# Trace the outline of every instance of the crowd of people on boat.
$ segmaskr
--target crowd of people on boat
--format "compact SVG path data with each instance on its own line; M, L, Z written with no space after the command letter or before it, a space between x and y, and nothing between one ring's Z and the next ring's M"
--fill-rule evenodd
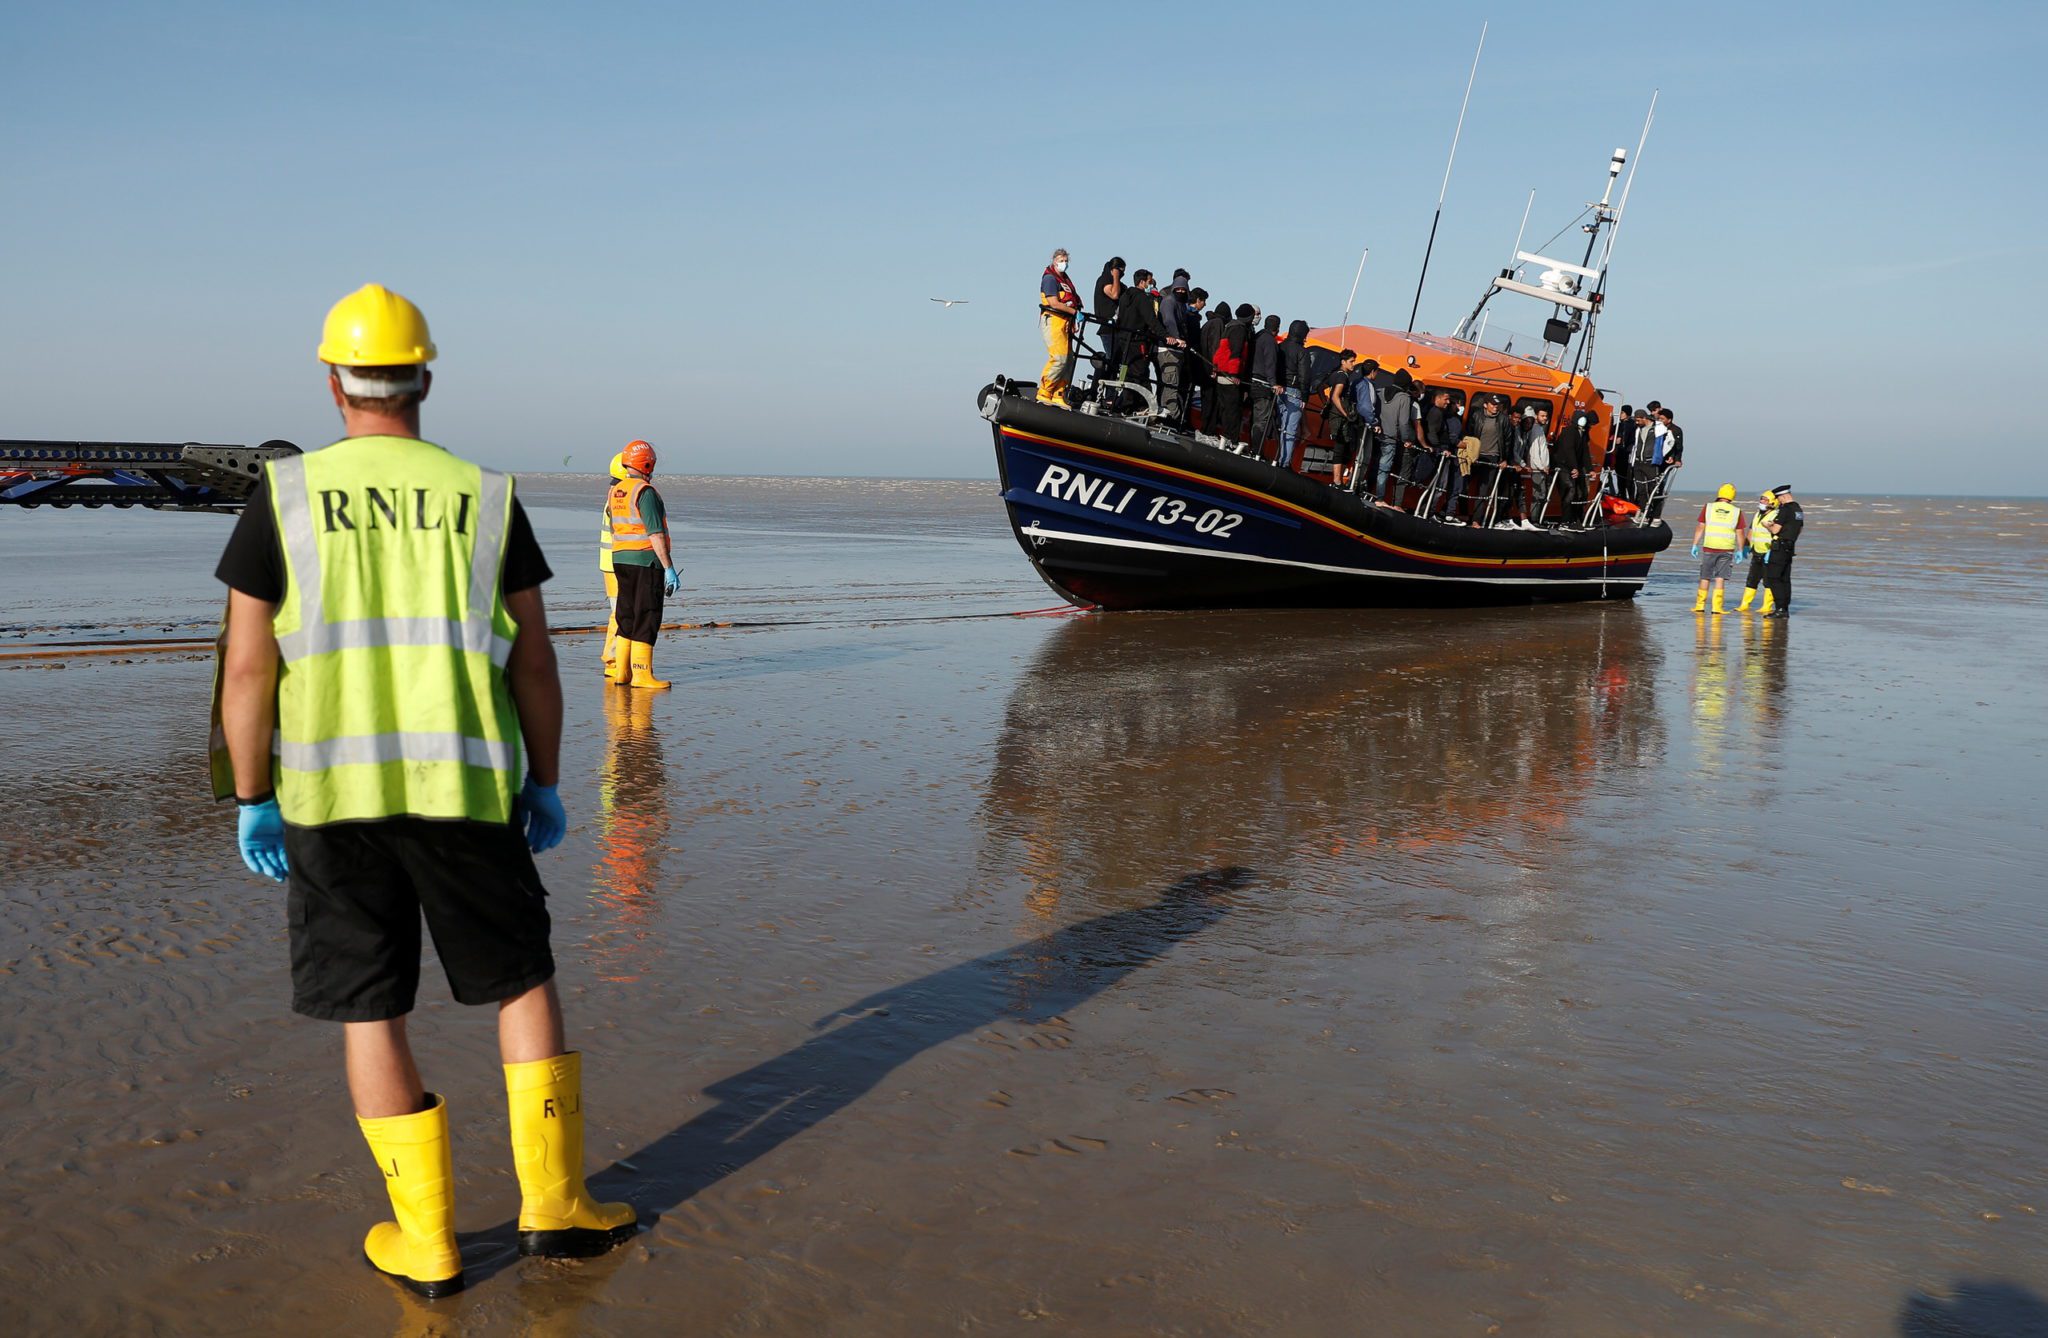
M1069 255L1056 250L1041 279L1039 311L1048 356L1036 393L1040 403L1075 408L1074 368L1085 352L1094 366L1094 412L1143 414L1156 429L1194 432L1195 439L1298 472L1308 464L1304 419L1314 410L1328 441L1331 482L1373 502L1427 518L1482 527L1534 529L1589 522L1621 506L1660 518L1670 474L1683 465L1683 433L1672 410L1653 400L1641 411L1627 404L1608 426L1606 458L1593 459L1594 414L1582 408L1553 423L1553 405L1537 397L1518 406L1504 394L1467 395L1455 387L1421 385L1408 368L1388 369L1354 352L1309 344L1310 323L1265 313L1255 304L1215 300L1181 268L1162 284L1153 272L1112 256L1083 297L1068 272Z

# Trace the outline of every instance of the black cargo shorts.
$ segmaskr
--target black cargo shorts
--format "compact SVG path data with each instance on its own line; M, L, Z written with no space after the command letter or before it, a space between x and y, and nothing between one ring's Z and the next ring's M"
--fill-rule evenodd
M471 1006L515 997L554 977L546 894L525 841L511 824L403 817L305 828L287 825L288 904L294 1011L311 1017L346 1022L387 1020L409 1013L414 1005L420 972L422 915L456 1000Z

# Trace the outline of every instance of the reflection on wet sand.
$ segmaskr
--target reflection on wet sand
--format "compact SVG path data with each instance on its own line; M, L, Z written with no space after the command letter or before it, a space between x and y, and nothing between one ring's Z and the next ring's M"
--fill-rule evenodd
M667 772L652 693L607 686L604 692L605 746L599 771L598 802L598 861L592 872L593 919L599 922L587 938L593 969L601 980L617 983L636 981L659 964L664 950L656 925L663 858L671 827Z
M1577 814L1600 768L1652 766L1664 748L1654 686L1661 653L1648 639L1637 609L1617 606L1545 620L1419 620L1405 628L1380 619L1213 616L1090 618L1064 625L1037 656L1009 700L982 820L996 866L1022 869L1035 913L1052 914L1063 888L1123 883L1161 850L1224 851L1267 866L1306 851L1340 859L1376 848L1408 852L1481 841L1517 841L1552 850L1569 847Z

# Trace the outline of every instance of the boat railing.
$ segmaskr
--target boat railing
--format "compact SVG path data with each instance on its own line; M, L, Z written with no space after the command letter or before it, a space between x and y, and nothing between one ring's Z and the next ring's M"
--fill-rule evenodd
M1085 358L1096 370L1077 408L1083 415L1140 420L1153 429L1167 428L1202 446L1246 458L1252 453L1245 442L1195 431L1180 423L1164 421L1155 390L1145 383L1109 375L1111 355L1088 341L1091 330L1105 330L1108 323L1084 311L1075 315L1069 372ZM1443 501L1448 470L1457 468L1456 451L1405 445L1395 463L1394 501L1370 500L1419 518L1450 524L1468 523L1436 512ZM1609 524L1604 501L1613 494L1604 471L1596 475L1588 497L1574 500L1564 489L1571 483L1560 469L1544 470L1543 496L1522 507L1525 523L1568 529L1592 529ZM1503 479L1512 478L1515 490L1524 490L1535 471L1523 464L1486 462L1486 493L1460 491L1480 514L1479 525L1492 529L1513 506L1514 496L1502 489ZM1325 481L1332 490L1363 496L1362 478L1372 473L1366 462L1380 447L1375 438L1359 443L1348 482ZM1666 470L1627 523L1647 525L1653 502L1663 497L1670 473ZM1199 400L1193 377L1182 380L1183 403L1192 409ZM1276 391L1280 388L1248 376L1240 378L1244 385ZM1189 359L1208 362L1192 347L1181 350ZM1306 450L1311 444L1305 434L1300 445ZM1465 478L1477 478L1477 464ZM1426 466L1428 479L1419 478Z
M1668 466L1647 465L1638 467L1654 469L1657 473L1647 489L1638 489L1643 495L1638 505L1639 509L1632 519L1634 524L1640 527L1651 523L1669 496L1670 484L1675 468Z
M1403 447L1406 454L1397 464L1393 497L1413 493L1405 502L1377 502L1422 519L1458 523L1451 516L1437 514L1445 498L1448 473L1457 467L1457 452L1436 448ZM1469 499L1481 527L1494 528L1515 506L1517 492L1527 489L1536 471L1521 463L1481 461L1462 477L1476 482L1471 490L1460 489L1460 496ZM1562 528L1591 528L1605 523L1602 505L1605 487L1598 487L1582 503L1559 491L1570 482L1559 470L1542 471L1544 486L1540 497L1531 496L1523 509L1527 523L1549 525L1553 508L1558 512L1557 525ZM1488 476L1483 491L1477 487L1476 478L1482 471ZM1359 493L1356 476L1346 490ZM1426 467L1427 481L1417 482Z

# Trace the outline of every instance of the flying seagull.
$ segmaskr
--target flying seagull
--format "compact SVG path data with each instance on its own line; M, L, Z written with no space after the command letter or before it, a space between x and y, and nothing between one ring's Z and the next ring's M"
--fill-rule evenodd
M942 299L934 297L929 299L934 302L939 303L944 307L949 308L954 305L967 303L969 299Z

